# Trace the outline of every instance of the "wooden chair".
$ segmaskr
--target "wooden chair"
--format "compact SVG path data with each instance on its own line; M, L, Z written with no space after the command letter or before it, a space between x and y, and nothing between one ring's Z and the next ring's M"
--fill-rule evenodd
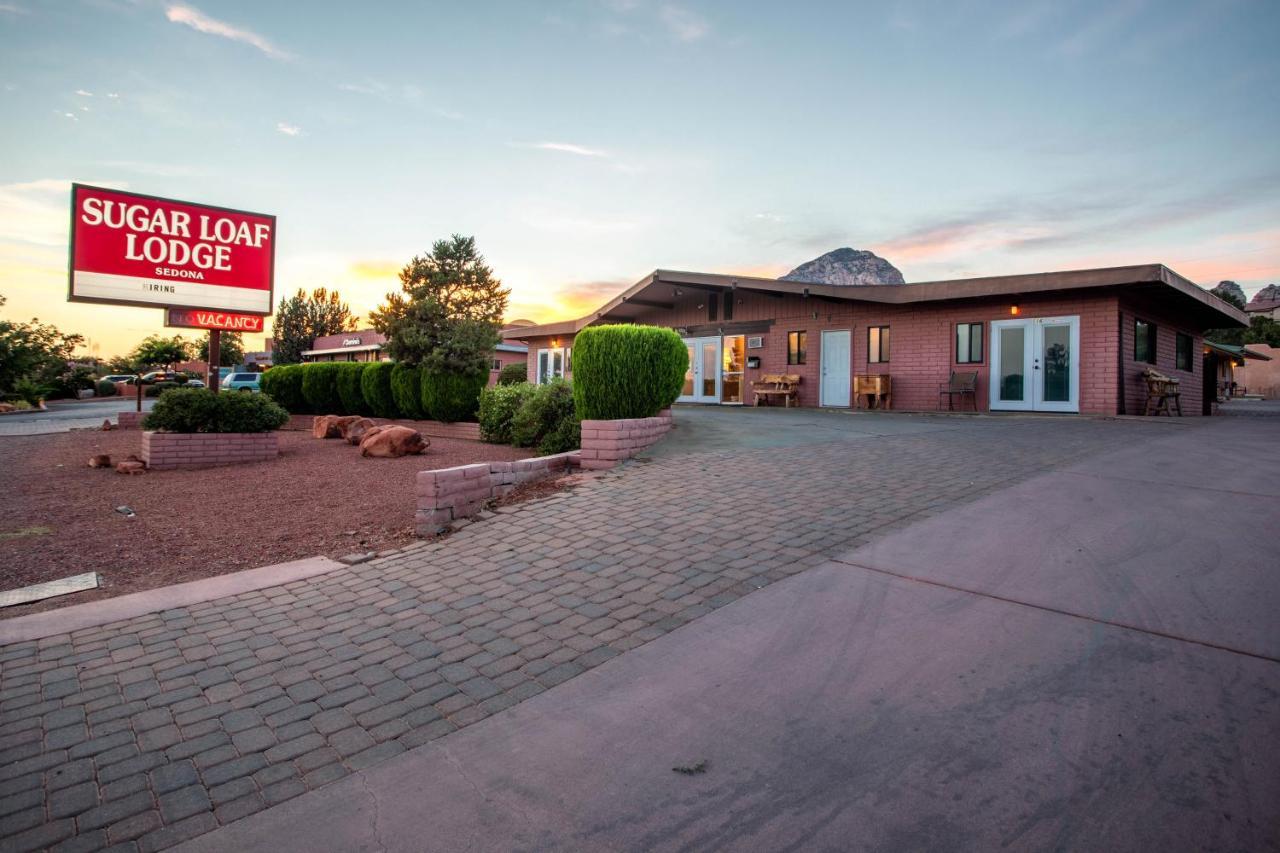
M862 397L866 395L868 407L887 409L892 406L892 385L891 374L865 374L854 376L853 388L855 407L861 407Z
M801 376L794 374L767 374L751 384L754 395L754 405L758 407L762 401L768 402L781 398L784 403L784 407L789 408L792 401L796 401L798 406L798 387L801 381Z
M943 396L947 398L948 410L954 410L954 398L959 395L962 403L965 395L969 396L972 402L973 411L977 412L976 397L978 372L963 372L951 371L948 382L939 386L939 394L938 409L941 410L941 404Z
M1142 377L1147 386L1147 396L1144 414L1150 416L1158 416L1162 414L1173 417L1175 408L1177 416L1182 417L1180 401L1179 381L1152 369L1143 370Z

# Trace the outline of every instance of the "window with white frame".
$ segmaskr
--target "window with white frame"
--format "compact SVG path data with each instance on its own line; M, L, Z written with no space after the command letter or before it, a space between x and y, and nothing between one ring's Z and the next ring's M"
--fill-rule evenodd
M541 349L537 350L537 371L536 378L537 384L544 384L558 378L562 378L571 372L571 348L566 347Z

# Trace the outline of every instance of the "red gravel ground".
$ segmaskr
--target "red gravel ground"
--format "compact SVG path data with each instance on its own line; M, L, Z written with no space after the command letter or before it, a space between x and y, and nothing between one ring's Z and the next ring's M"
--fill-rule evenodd
M280 432L281 458L272 462L191 470L156 471L132 477L86 466L91 455L107 452L115 461L140 452L140 431L79 431L50 435L0 438L0 589L9 589L96 570L101 577L99 589L0 610L3 618L316 555L336 556L403 546L413 540L415 472L483 461L503 461L530 457L531 451L465 440L433 438L425 455L390 459L360 458L359 449L337 439L319 440L302 431ZM114 509L124 504L137 512L132 521Z

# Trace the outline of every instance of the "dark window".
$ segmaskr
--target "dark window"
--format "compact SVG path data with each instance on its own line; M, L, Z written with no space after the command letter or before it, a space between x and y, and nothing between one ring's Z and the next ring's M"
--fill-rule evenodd
M868 363L879 363L888 362L890 357L890 326L881 326L868 328Z
M1152 364L1156 363L1156 326L1149 322L1135 319L1134 328L1134 361Z
M731 290L723 294L724 304L724 310L723 312L724 320L729 321L733 319L734 307L734 294Z
M957 324L956 329L956 363L981 363L983 359L983 323L971 323L969 324Z
M802 365L806 363L807 345L807 331L793 331L788 333L788 346L787 365Z
M707 301L708 321L716 321L718 312L718 295L714 294L708 294Z
M1176 337L1176 369L1187 371L1193 371L1193 340L1191 336L1183 333L1178 333Z

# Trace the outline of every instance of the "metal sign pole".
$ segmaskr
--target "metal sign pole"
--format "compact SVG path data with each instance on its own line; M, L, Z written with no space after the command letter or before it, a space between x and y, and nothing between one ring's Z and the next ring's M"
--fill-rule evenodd
M221 331L217 329L211 329L209 333L207 387L214 392L219 391L220 372L219 368L220 362L220 339Z

